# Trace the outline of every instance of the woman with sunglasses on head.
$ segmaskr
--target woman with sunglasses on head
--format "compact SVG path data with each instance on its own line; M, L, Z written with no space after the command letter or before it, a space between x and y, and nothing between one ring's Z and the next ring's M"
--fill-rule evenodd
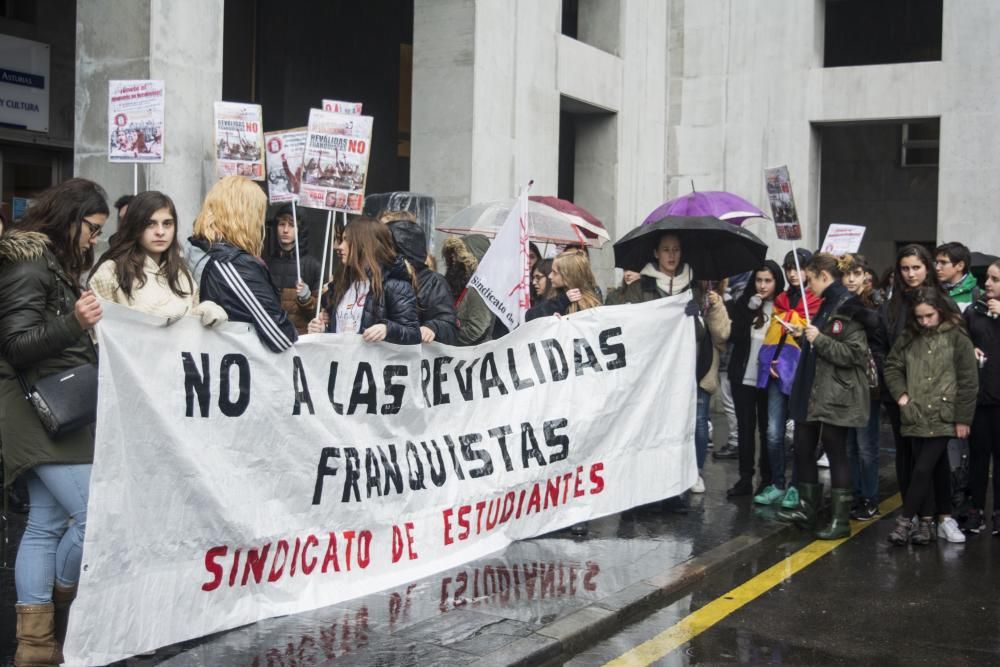
M404 259L396 253L391 233L386 226L370 218L360 217L347 224L337 249L341 262L329 287L326 312L309 323L308 333L347 333L360 334L365 342L372 343L383 341L403 345L421 344L421 337L416 286Z
M95 294L81 289L81 280L93 262L93 249L110 213L102 187L86 179L71 179L40 194L23 218L0 235L0 443L2 447L5 485L23 476L27 479L30 509L15 563L17 630L15 664L54 665L62 662L61 644L70 603L75 596L80 571L94 443L93 425L85 426L53 439L25 397L21 382L30 387L41 378L98 361L90 333L103 314Z
M188 314L200 316L204 325L211 326L228 320L225 311L211 301L199 302L198 288L182 258L176 234L177 226L177 214L172 200L161 192L150 191L141 193L133 198L110 247L98 261L89 283L93 292L103 299L168 319L176 319Z

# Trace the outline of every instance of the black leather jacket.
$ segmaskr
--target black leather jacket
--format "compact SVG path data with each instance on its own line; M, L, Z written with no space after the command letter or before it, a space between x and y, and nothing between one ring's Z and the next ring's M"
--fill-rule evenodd
M280 352L290 347L297 339L296 330L281 306L280 296L272 283L269 271L263 262L243 250L225 243L210 244L203 239L191 237L187 255L189 267L199 285L201 301L213 301L225 310L231 322L242 322L250 324L254 327L260 339L271 351Z

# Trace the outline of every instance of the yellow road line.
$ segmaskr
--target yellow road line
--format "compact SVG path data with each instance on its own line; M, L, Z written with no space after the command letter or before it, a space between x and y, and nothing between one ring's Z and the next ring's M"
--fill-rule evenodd
M758 575L697 610L656 636L607 663L604 667L628 667L648 665L680 647L756 598L789 578L870 526L877 521L861 522L851 521L851 536L837 540L816 540ZM884 517L902 505L901 497L897 494L880 503L880 511Z

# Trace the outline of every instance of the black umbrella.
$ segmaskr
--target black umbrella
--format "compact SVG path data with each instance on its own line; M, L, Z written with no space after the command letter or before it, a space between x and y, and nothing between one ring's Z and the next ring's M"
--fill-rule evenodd
M614 244L615 266L628 270L639 271L648 263L654 261L653 252L661 235L667 231L680 239L682 260L691 267L695 278L702 280L718 280L761 267L765 260L767 246L754 234L743 228L712 217L692 217L668 216L659 220L635 228Z
M978 252L971 252L971 264L969 268L970 270L975 269L987 269L989 265L998 260L1000 257L989 254Z

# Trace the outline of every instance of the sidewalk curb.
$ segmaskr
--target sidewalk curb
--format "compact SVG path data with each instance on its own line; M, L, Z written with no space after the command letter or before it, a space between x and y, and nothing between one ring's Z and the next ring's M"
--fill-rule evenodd
M737 565L742 561L777 545L792 535L806 534L791 524L769 523L758 526L702 554L672 567L655 576L637 582L551 623L505 646L501 651L469 663L478 667L519 667L543 664L573 654L620 629L625 623L645 610L672 602L711 574ZM887 479L880 476L880 492L884 499L899 492L895 479Z

